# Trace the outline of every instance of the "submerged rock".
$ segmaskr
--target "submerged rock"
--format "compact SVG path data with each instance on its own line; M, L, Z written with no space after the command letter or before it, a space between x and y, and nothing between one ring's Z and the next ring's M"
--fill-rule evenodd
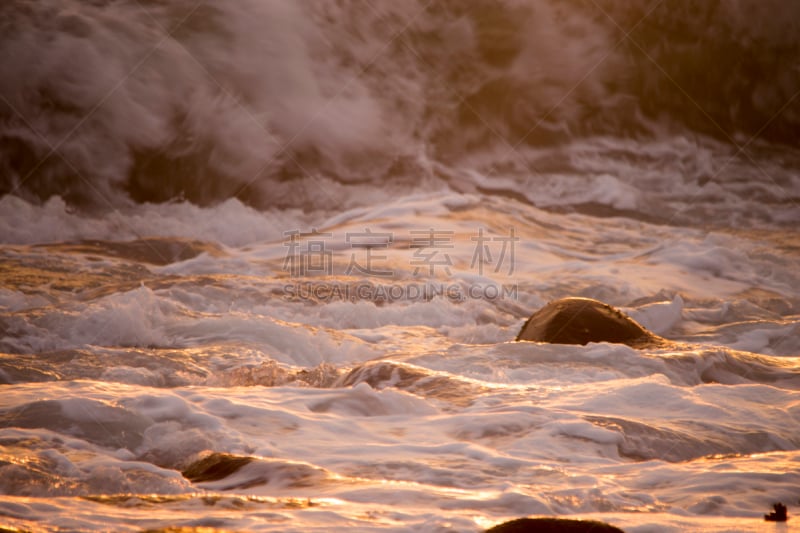
M613 526L599 521L566 519L556 518L522 518L509 521L498 525L486 530L486 533L624 533L622 530Z
M254 458L245 456L240 456L224 453L213 453L205 457L190 464L187 468L182 471L182 475L191 482L200 482L215 481L223 479L237 471L254 460Z
M523 326L515 341L531 341L562 344L579 344L584 345L590 342L607 342L624 344L638 348L659 346L669 342L645 328L617 308L593 299L572 297L552 301L534 313Z
M782 522L786 522L788 519L788 515L787 508L783 503L778 502L773 505L773 512L764 515L764 519L767 521Z
M212 527L199 526L199 527L176 526L174 527L168 527L156 529L147 529L141 533L233 533L232 531L225 529L219 529ZM3 533L1 529L0 533Z

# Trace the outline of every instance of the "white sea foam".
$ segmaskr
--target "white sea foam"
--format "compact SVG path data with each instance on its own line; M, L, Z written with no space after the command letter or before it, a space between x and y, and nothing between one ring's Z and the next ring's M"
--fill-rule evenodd
M657 334L661 335L667 332L675 326L681 319L684 302L680 295L676 293L672 301L647 304L631 310L629 314L641 325Z
M300 226L304 218L299 212L288 211L274 212L257 211L234 199L223 202L216 206L204 209L186 202L156 205L146 205L135 209L123 208L94 216L71 209L60 197L54 197L42 205L35 205L13 196L0 197L0 238L5 243L25 244L83 240L87 239L124 240L155 236L181 237L215 242L230 246L240 246L259 241L280 239L285 228Z

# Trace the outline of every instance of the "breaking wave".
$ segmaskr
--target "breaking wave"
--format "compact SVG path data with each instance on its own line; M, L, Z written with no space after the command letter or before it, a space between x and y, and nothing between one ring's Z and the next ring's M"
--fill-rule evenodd
M319 186L335 191L353 184L421 182L477 152L554 146L588 136L651 137L670 132L689 136L701 134L743 145L756 138L784 144L794 143L800 122L800 5L777 0L626 2L617 0L425 2L413 1L372 5L352 0L334 3L239 0L222 3L199 0L95 2L64 0L46 3L9 0L0 8L0 191L39 201L58 194L74 205L101 206L183 199L206 205L234 196L258 207L319 205Z

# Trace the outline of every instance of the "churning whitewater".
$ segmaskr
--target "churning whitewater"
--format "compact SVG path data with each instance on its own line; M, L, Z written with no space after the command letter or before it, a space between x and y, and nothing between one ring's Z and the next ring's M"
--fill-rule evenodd
M764 517L778 501L788 506L789 532L800 510L800 211L800 6L786 1L479 0L460 2L205 0L148 1L6 0L0 10L0 531L480 531L520 517L555 517L602 521L628 532L775 531ZM572 297L597 299L594 309L613 323L556 315Z

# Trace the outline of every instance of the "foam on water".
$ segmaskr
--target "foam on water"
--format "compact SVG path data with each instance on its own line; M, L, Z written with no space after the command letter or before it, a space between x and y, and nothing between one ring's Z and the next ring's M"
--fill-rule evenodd
M174 525L254 530L328 530L333 527L477 531L500 520L531 514L569 514L606 519L631 531L686 530L723 531L737 520L756 525L773 500L793 501L798 484L797 393L799 389L796 250L791 236L747 230L708 231L651 224L637 219L551 212L501 197L444 192L403 196L384 204L345 211L314 228L326 236L330 276L292 270L287 258L292 230L311 231L300 217L249 235L221 227L210 242L186 241L202 237L201 219L226 213L236 224L277 220L234 201L209 209L182 204L119 211L109 220L24 203L5 220L49 213L63 222L40 239L46 243L68 236L72 243L6 245L3 249L6 273L3 290L0 425L4 525L133 530ZM679 343L667 348L640 350L606 343L570 346L510 342L530 312L548 300L567 295L597 297L626 308L645 325ZM193 482L179 473L211 451L246 458L247 464L222 477ZM349 245L346 236L366 233L392 235L392 244L372 250L376 268L393 270L390 279L346 269L365 252ZM447 232L449 260L430 272L410 245L430 228ZM500 259L500 241L487 241L493 263L474 262L479 227L490 237L516 236L513 265ZM181 235L125 243L113 238L114 228L139 225L152 235Z
M240 246L254 242L279 239L282 235L278 224L299 225L306 220L300 212L283 210L279 212L257 211L247 207L234 198L210 208L202 209L187 202L140 206L135 209L123 209L91 216L70 207L58 196L39 206L29 203L14 196L7 195L0 197L0 234L4 243L41 243L95 239L126 241L144 236L162 236L191 238L233 246Z

